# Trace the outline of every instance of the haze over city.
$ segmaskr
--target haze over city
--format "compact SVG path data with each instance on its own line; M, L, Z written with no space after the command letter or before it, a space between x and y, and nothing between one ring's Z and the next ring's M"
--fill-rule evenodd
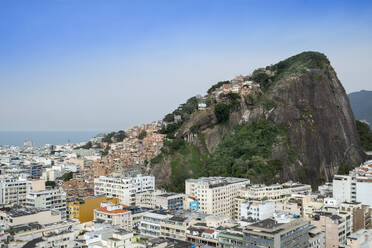
M338 73L339 78L348 93L364 89L371 90L370 74L372 50L371 46L372 6L371 1L314 1L99 1L62 1L2 1L0 8L0 30L2 37L0 44L0 130L31 131L60 130L115 130L128 128L136 124L160 119L188 98L197 94L204 94L209 87L218 81L230 79L240 74L247 75L257 68L271 64L303 51L317 51L325 53Z

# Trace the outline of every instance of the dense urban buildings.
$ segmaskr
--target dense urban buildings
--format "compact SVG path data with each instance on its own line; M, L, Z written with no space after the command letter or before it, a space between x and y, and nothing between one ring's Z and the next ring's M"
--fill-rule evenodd
M98 144L98 148L81 148L75 149L73 145L34 147L29 144L27 148L1 147L0 206L0 241L10 247L27 247L35 243L39 247L61 246L68 247L192 247L308 247L313 248L362 247L371 243L372 210L368 192L372 190L370 182L372 161L368 161L346 175L336 175L333 181L319 187L319 192L313 191L310 185L293 182L272 185L254 184L247 178L221 177L203 177L185 180L185 192L169 192L156 186L155 177L146 173L146 168L137 165L121 164L121 158L116 156L120 153L126 161L133 161L130 157L126 157L120 150L130 151L138 163L150 155L130 146L130 150L122 148L128 141L142 143L146 140L158 145L164 140L151 131L159 127L155 124L130 129L123 141L111 144L107 155L100 155L104 150L105 143L102 136L92 139L93 144ZM148 133L142 140L138 139L138 135L146 126Z

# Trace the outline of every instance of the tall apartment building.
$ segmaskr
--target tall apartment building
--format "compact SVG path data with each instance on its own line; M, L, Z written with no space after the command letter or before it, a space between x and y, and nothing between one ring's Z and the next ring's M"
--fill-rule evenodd
M26 202L26 196L30 186L29 182L25 179L11 178L9 176L5 176L0 178L0 205L6 205L13 204L24 205Z
M245 187L250 183L249 179L242 178L224 177L202 177L198 179L187 179L185 182L185 188L186 194L195 197L199 200L199 211L203 213L216 215L219 216L233 216L233 199L239 195L239 190Z
M67 215L66 208L66 193L59 189L55 189L57 190L48 190L33 192L29 192L26 197L26 206L31 208L46 209L54 210L58 211L61 215L61 219L66 219Z
M333 198L334 198L341 202L360 202L365 205L368 205L372 207L372 198L370 196L372 189L372 161L367 161L359 167L350 172L349 175L335 175L333 181Z
M119 177L108 177L102 176L94 180L94 191L96 196L104 194L109 197L116 197L120 199L121 203L128 205L135 205L135 194L151 190L154 190L155 186L155 176L150 176L138 175L135 177L127 177L123 178Z

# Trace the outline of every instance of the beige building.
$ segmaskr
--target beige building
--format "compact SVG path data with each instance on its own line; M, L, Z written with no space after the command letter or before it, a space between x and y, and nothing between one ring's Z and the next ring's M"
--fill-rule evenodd
M340 212L339 214L335 214L326 212L315 212L311 220L311 224L317 227L322 230L325 234L325 248L337 248L341 245L346 244L346 237L351 234L351 228L352 222L350 214L345 212Z
M233 216L233 199L239 195L239 190L246 187L250 183L250 179L239 178L225 177L203 177L198 179L187 179L185 182L185 188L186 194L194 197L199 199L199 211L203 213L211 214L219 216Z
M368 212L368 207L359 203L354 202L352 203L347 203L345 202L340 204L340 208L339 206L340 211L347 212L351 215L352 223L352 232L356 232L359 230L367 228Z
M302 211L301 215L305 218L307 219L311 219L314 212L320 211L323 207L324 205L324 201L316 195L306 195L299 199L301 199Z
M45 190L45 180L41 179L37 180L30 180L30 191L36 192Z
M102 202L100 208L94 210L94 219L95 221L99 220L108 222L114 226L119 226L124 229L130 231L133 229L132 220L131 212L127 210L123 209L127 206L126 205L118 204L114 204L110 202Z
M4 224L9 227L36 222L43 225L57 222L61 221L61 216L59 213L53 212L50 210L41 210L25 208L2 208L0 211L0 223Z

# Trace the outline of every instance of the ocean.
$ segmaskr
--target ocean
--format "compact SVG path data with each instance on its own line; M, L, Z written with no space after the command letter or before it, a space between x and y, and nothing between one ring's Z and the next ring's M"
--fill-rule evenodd
M36 146L41 146L47 144L54 144L52 145L71 143L78 143L82 142L87 141L91 138L102 132L98 131L0 131L0 145L10 145L23 146L24 141L28 140L33 141Z

